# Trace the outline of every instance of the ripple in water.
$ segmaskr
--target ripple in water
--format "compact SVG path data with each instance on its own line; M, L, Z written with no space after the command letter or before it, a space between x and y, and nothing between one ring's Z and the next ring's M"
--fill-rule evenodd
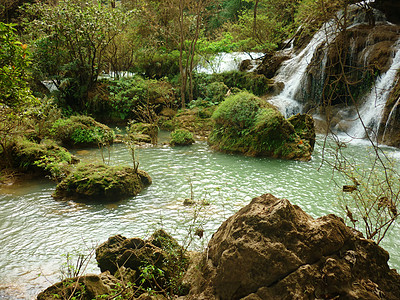
M7 290L24 296L20 299L32 298L41 290L59 280L59 268L65 261L64 254L80 252L88 253L90 249L103 242L113 235L121 234L127 237L148 237L153 231L162 227L183 243L193 225L193 214L198 214L197 219L205 231L205 239L195 241L191 248L201 249L225 219L247 204L254 197L267 193L288 199L314 217L318 217L331 213L341 214L337 200L337 189L331 181L331 170L327 168L316 171L320 166L320 146L316 148L313 160L309 162L299 162L262 158L245 157L214 152L204 143L197 143L189 147L173 148L162 146L137 150L141 168L149 173L154 183L136 197L110 204L90 204L84 205L71 202L56 201L51 196L56 184L43 180L24 183L16 187L10 187L0 195L0 240L0 283L0 299L6 285ZM382 244L391 254L390 264L396 268L400 267L399 246L396 237L400 234L400 229L397 225ZM111 150L111 165L131 164L131 155L123 145L114 145ZM101 156L97 149L75 153L83 160L101 161ZM191 197L191 189L196 200L206 200L211 205L192 207L183 206L183 199ZM86 272L99 272L93 259ZM365 146L358 146L354 156L365 150Z

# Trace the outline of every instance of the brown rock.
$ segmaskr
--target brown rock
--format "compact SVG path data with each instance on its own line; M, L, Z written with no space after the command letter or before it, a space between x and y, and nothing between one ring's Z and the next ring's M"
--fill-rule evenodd
M395 271L391 271L387 265L388 253L373 242L362 238L362 234L346 226L341 218L331 215L315 219L285 199L278 199L268 193L252 200L252 202L222 224L210 241L203 259L203 281L192 288L189 299L338 299L376 299L380 295L384 295L385 299L399 299L400 291L400 277Z

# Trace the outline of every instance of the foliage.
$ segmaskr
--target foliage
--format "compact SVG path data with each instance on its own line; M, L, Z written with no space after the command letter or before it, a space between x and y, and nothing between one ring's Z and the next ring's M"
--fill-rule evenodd
M104 61L104 56L107 48L111 42L119 34L126 24L130 13L102 5L95 1L82 2L77 0L60 0L56 5L43 2L38 2L30 7L32 15L38 18L30 23L30 31L37 34L37 39L35 55L36 68L40 73L42 78L53 79L67 104L74 108L83 108L86 100L88 91L94 86L101 71L105 70Z
M71 164L75 162L71 154L64 148L58 146L54 141L48 140L43 140L40 144L21 138L16 140L8 152L11 157L12 167L19 169L25 172L40 172L48 175L53 179L60 180L69 174L70 170Z
M228 123L232 126L239 130L247 129L254 125L254 122L258 113L259 109L264 106L263 101L259 98L247 92L243 92L227 97L225 101L220 104L217 109L214 113L212 117L217 123Z
M72 198L83 201L92 200L103 200L116 201L122 198L136 195L146 186L151 185L151 179L149 175L143 171L127 167L109 166L101 164L85 164L81 163L61 182L57 186L53 197L58 198Z
M218 74L207 74L197 73L194 77L194 98L198 100L207 100L211 98L217 101L212 101L215 105L218 100L222 100L222 96L223 84L227 86L228 89L225 93L224 97L229 89L231 94L239 90L246 90L256 95L261 96L271 91L272 85L269 79L264 76L265 75L244 72L236 71L231 71ZM217 97L217 93L219 93Z
M26 106L34 103L36 99L32 95L27 83L29 76L28 70L31 63L30 56L30 52L27 45L20 42L17 37L14 25L0 22L0 101L0 105L5 105L17 110L23 110Z
M50 136L57 140L61 140L63 144L72 146L81 145L96 145L100 143L112 143L114 136L114 132L107 126L96 121L92 118L87 116L73 116L69 118L62 118L55 121L50 131Z
M173 146L179 146L190 145L194 143L194 138L192 133L185 129L175 129L171 134L170 145Z
M117 120L138 119L145 116L146 112L141 110L153 110L160 112L163 107L173 107L176 100L174 90L171 84L165 80L145 79L141 75L128 78L123 78L116 80L104 82L98 89L102 89L90 99L87 106L87 110L100 117ZM148 123L150 120L146 120Z
M259 155L276 157L288 159L305 160L309 160L312 152L311 140L303 139L297 133L293 125L287 120L283 116L278 110L259 98L247 92L241 92L237 94L227 97L225 101L221 103L215 111L212 117L215 121L215 123L208 140L211 145L217 149L229 152L237 152L249 155ZM313 128L308 129L313 131Z

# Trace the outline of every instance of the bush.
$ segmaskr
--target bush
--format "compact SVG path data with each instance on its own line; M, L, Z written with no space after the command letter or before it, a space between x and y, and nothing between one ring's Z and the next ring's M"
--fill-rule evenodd
M170 107L174 105L176 100L174 89L171 84L164 80L145 79L140 76L135 76L128 78L122 78L117 80L105 81L101 82L95 90L91 94L87 108L92 114L104 119L124 120L137 118L139 113L138 108L142 106L151 106L155 111L160 112L163 107Z
M190 145L194 143L195 141L192 133L185 129L177 129L171 133L171 137L170 144L172 146L179 146Z
M114 136L114 131L107 126L96 121L92 118L87 116L73 116L67 119L58 119L53 125L50 132L51 137L57 140L59 140L64 144L70 146L74 146L78 145L83 146L90 146L107 143L109 144L113 142Z
M299 127L299 134L301 131L301 136L296 132L296 128L287 120L283 116L278 110L271 105L250 93L246 92L242 92L228 97L221 103L215 111L212 117L215 122L213 129L210 134L208 141L216 149L228 152L236 152L254 156L269 156L280 158L302 160L310 160L312 151L311 142L307 137L312 137L314 132L314 127L309 128L301 123L301 117L295 125ZM309 116L303 119L308 122Z
M23 172L39 172L58 180L66 176L70 171L70 164L75 163L76 159L64 148L58 146L54 141L48 140L43 140L40 144L24 139L18 139L12 147L11 153L12 159L12 167L13 167Z

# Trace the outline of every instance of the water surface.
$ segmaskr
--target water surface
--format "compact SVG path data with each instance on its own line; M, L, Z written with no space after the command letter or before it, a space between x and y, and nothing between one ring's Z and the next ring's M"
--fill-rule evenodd
M285 161L275 159L247 157L220 153L210 150L206 143L199 142L191 146L171 148L167 146L150 147L137 150L140 168L148 172L153 179L153 184L137 196L111 204L79 204L72 202L56 201L51 196L56 184L44 179L21 183L16 186L2 188L0 195L0 286L0 299L6 299L11 292L13 299L31 299L41 290L60 279L59 270L66 261L65 254L81 252L87 253L91 249L113 235L119 234L129 237L148 237L155 229L164 228L182 243L189 243L186 238L193 228L202 227L205 231L205 237L201 240L196 236L190 246L198 250L205 246L207 241L225 219L244 206L254 197L267 193L286 198L314 217L318 217L331 213L342 214L337 201L339 188L332 182L332 170L324 166L318 171L321 161L321 146L317 145L312 161L308 162ZM390 265L395 268L400 268L400 251L397 239L400 233L400 229L398 225L381 245L391 253ZM111 165L132 164L130 154L124 145L114 145L111 149ZM95 149L74 152L83 161L101 161L100 151ZM183 205L184 198L190 198L192 193L196 200L206 200L211 205L188 207ZM350 150L356 159L362 160L366 145L355 145ZM94 258L86 271L99 273ZM399 156L395 150L389 150Z

